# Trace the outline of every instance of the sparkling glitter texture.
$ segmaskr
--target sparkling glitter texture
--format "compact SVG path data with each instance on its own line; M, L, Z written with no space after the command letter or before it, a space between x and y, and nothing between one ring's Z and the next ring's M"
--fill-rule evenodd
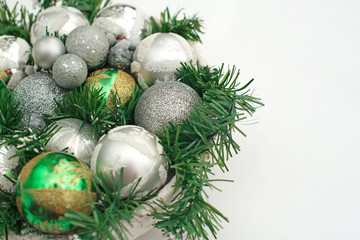
M45 69L50 69L57 58L64 54L65 54L65 47L62 41L59 39L55 37L51 36L48 36L38 39L33 47L32 51L32 55L37 65Z
M94 20L92 25L103 29L106 31L111 32L115 34L117 38L125 37L128 41L129 40L133 49L138 45L141 39L141 32L145 25L145 15L140 11L134 7L128 5L120 4L117 4L104 8Z
M15 192L16 188L16 186L3 175L7 175L9 177L13 177L12 175L12 171L17 167L19 158L18 157L12 158L12 157L16 152L16 148L8 145L6 144L2 144L1 140L0 142L0 189L1 189L8 192Z
M54 109L56 105L56 101L60 101L67 92L67 91L56 84L52 79L51 74L45 73L36 73L25 78L21 81L19 85L15 88L14 92L13 97L15 101L19 102L19 110L23 112L21 124L25 129L28 125L35 130L40 131L45 127L45 123L43 118L43 114L54 114Z
M29 58L31 50L30 51L30 46L26 41L21 38L16 37L12 36L4 35L0 37L0 70L6 70L8 69L13 70L22 69L26 66L25 65Z
M46 27L48 31L50 33L58 32L60 36L67 35L73 30L78 27L85 25L89 25L89 23L85 16L77 9L72 7L64 6L55 6L42 10L37 17L35 22L32 26L30 32L30 40L32 45L34 45L36 41L42 37L46 36Z
M134 52L133 61L131 65L131 72L134 73L137 78L139 84L143 90L144 90L158 82L163 81L170 81L176 79L175 73L177 68L181 66L180 62L188 62L191 60L195 63L196 58L192 49L185 39L178 35L173 33L155 33L142 40L141 42Z
M88 26L81 26L72 31L68 36L65 43L66 50L68 53L75 54L81 57L86 63L89 69L94 68L100 65L105 62L109 49L109 42L104 32L96 27Z
M53 66L53 77L55 82L60 86L64 88L69 89L75 88L79 86L84 83L87 77L88 69L87 71L87 66L84 60L78 56L73 54L65 54L58 58L55 62Z
M87 164L90 165L91 156L98 141L99 137L97 134L93 137L93 127L89 124L85 123L79 119L71 118L57 120L55 125L59 126L59 130L53 135L47 144L45 148L46 150L57 151L61 151L66 148L65 152L72 154Z
M109 133L101 138L98 144L95 148L91 161L91 169L98 174L103 174L106 183L109 188L114 188L111 178L111 173L115 180L119 179L121 168L124 168L121 196L127 197L131 188L141 177L141 181L135 191L135 194L138 198L144 196L155 188L158 189L165 183L167 176L168 164L162 147L158 142L159 140L155 135L138 126L127 125L112 129Z
M180 124L189 117L192 110L197 102L201 102L200 96L190 87L185 84L178 82L171 81L169 82L162 82L155 85L146 90L137 103L135 110L135 124L142 127L151 132L161 131L163 126L167 126L170 121L174 121L175 123Z

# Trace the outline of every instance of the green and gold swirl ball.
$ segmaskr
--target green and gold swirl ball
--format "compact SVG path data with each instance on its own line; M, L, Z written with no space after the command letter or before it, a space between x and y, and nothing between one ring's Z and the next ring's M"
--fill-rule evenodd
M92 184L92 174L90 169L83 163L75 157L66 153L54 152L48 152L39 155L28 162L23 168L18 178L16 203L21 215L32 225L37 229L44 232L54 234L62 234L70 231L75 228L70 222L60 219L66 212L69 209L75 212L82 213L90 215L92 211L89 205L90 200L88 196L91 196L92 200L96 202L96 195L94 187Z
M121 98L120 99L121 104L123 105L129 100L132 95L135 84L136 84L134 78L127 73L123 71L111 68L105 68L96 71L90 74L86 81L86 84L90 85L91 90L95 86L102 88L102 92L104 92L104 96L106 100L106 104L110 109L114 110L114 94Z

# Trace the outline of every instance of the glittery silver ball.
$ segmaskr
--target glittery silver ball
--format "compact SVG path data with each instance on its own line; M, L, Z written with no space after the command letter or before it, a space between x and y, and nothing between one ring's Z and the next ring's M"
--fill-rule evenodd
M181 124L183 120L188 119L192 110L197 102L202 102L200 97L190 86L179 82L170 81L159 83L151 87L146 91L144 93L139 100L135 108L135 124L142 127L151 132L162 131L162 126L167 126L170 121L173 121L178 124Z
M46 150L57 151L61 151L65 149L66 152L72 154L90 166L90 161L95 147L98 141L99 137L97 134L93 135L93 127L89 124L85 123L79 119L71 118L56 120L56 124L60 129L51 137L49 141L45 147Z
M37 40L32 50L32 55L36 64L40 67L46 69L50 69L57 58L64 54L65 54L65 47L62 41L59 39L55 37L51 36L46 36Z
M128 46L123 44L123 41L119 41L115 46L110 49L108 59L108 65L112 67L123 71L127 71L130 69L130 65L132 60L132 53L128 48Z
M51 74L45 73L37 73L27 77L23 79L20 83L15 89L13 93L13 97L16 102L19 102L19 106L18 110L22 111L23 113L21 124L23 128L31 127L35 130L40 131L46 126L44 121L43 114L55 114L54 109L56 105L56 101L60 101L67 92L67 91L56 84L52 78Z
M67 89L71 89L79 86L84 83L87 77L87 72L88 74L86 62L78 56L73 54L65 54L58 58L55 62L53 66L53 78L56 83L60 86Z
M118 4L109 6L100 11L100 12L96 18L94 18L93 25L115 34L119 38L124 37L130 41L132 48L136 49L135 48L139 43L141 39L141 32L145 25L145 15L140 10L135 8L135 7L123 4Z
M0 70L5 70L10 69L14 74L14 70L23 69L25 65L29 58L31 50L30 51L30 46L26 41L21 38L7 35L2 35L4 36L0 36Z
M158 82L163 81L170 81L176 79L175 73L177 68L181 67L180 62L189 62L190 60L195 61L195 56L192 49L185 39L178 35L173 33L155 33L143 39L136 49L133 57L133 61L131 65L131 72L134 73L137 78L139 84L143 90L144 90Z
M91 161L91 169L97 174L102 174L108 187L112 189L116 189L111 179L111 173L115 180L119 179L121 170L123 167L123 177L121 193L121 197L127 197L131 188L141 178L138 186L135 191L137 197L145 196L150 191L161 188L167 179L168 164L164 153L163 147L158 143L159 139L153 134L140 127L131 125L128 125L115 128L101 138L94 151Z
M32 45L34 45L36 41L42 37L46 36L46 28L49 33L53 33L57 30L60 36L67 35L74 29L80 26L89 25L87 18L82 14L82 12L75 8L66 6L53 6L41 11L37 17L35 22L32 26L30 32L30 40Z
M68 53L76 54L82 58L86 63L89 69L96 67L100 65L105 62L109 49L109 44L108 40L103 31L95 27L89 26L81 26L72 31L68 36L65 43L66 49Z
M19 158L17 157L12 158L12 157L16 152L16 148L2 143L0 140L0 189L1 189L8 192L15 192L16 188L16 185L15 185L4 176L5 175L9 176L7 177L12 177L12 171L17 167Z

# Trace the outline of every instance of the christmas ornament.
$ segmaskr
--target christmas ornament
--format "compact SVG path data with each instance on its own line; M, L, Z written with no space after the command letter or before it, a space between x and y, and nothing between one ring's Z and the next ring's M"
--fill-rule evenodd
M8 192L15 192L16 188L16 186L7 178L12 178L14 177L13 170L18 166L18 162L19 158L17 157L13 157L16 153L16 148L3 143L0 140L0 189L5 191Z
M0 81L3 82L4 85L6 85L10 79L11 75L11 71L7 70L0 70Z
M45 147L46 150L56 151L58 152L64 150L68 153L72 154L90 166L90 162L93 151L98 141L99 137L97 134L93 135L93 127L89 124L75 118L67 118L56 121L56 125L59 126L59 130L52 136Z
M103 136L95 148L91 161L91 168L97 175L102 174L106 184L109 188L117 189L117 185L113 187L112 174L116 182L119 178L121 169L123 169L121 196L127 197L131 188L141 177L141 179L135 191L137 197L145 196L146 194L155 189L159 190L163 185L167 178L167 173L168 167L167 162L162 146L158 143L159 139L153 134L138 126L127 125L112 129L108 134Z
M7 85L7 89L10 91L13 91L20 83L26 76L26 74L21 70L16 70L16 72L12 73L12 74L9 81Z
M123 40L119 42L114 46L115 47L110 48L108 59L108 65L112 67L123 71L127 71L130 70L130 65L132 61L132 53L129 49L130 45L129 41Z
M114 33L118 39L124 39L124 38L129 40L133 49L137 46L141 39L141 32L145 25L145 17L143 13L134 7L128 5L122 4L117 4L104 8L93 21L93 25L103 29L106 31Z
M56 101L60 101L67 91L56 84L52 78L51 74L45 73L37 73L27 77L23 79L20 83L14 90L13 97L15 101L19 102L18 110L22 111L23 113L21 124L25 129L28 125L35 130L40 131L45 127L45 123L43 118L43 114L55 114L54 109L56 105Z
M94 68L102 64L106 59L108 53L109 47L109 42L103 31L95 27L89 26L81 26L72 31L68 36L65 43L67 53L75 54L81 57L86 63L89 69Z
M50 69L57 58L64 54L65 54L65 47L62 41L59 39L55 37L51 36L46 36L37 40L32 50L32 55L36 64L42 68L46 69Z
M94 72L90 74L86 81L86 84L89 84L91 89L95 86L102 89L104 93L104 99L106 99L106 105L113 109L114 107L114 96L115 94L120 97L121 103L124 105L130 98L133 92L135 85L135 80L128 74L120 70L109 68L104 68L106 69L101 69Z
M174 121L175 123L180 124L189 117L192 110L197 102L201 102L200 96L190 87L183 83L172 81L167 82L161 82L149 88L140 98L136 106L134 118L136 125L140 126L153 133L157 131L161 131L163 126L167 126L170 121Z
M30 33L30 40L32 45L34 45L38 39L42 38L42 37L46 36L46 30L50 33L54 33L58 30L59 36L68 35L71 31L80 26L89 25L89 23L85 16L77 9L72 7L64 6L54 6L45 9L40 12L31 28Z
M21 38L7 35L2 35L4 36L0 36L0 70L6 70L10 69L13 74L17 71L25 67L25 65L29 58L30 52L30 45L26 41Z
M78 56L73 54L66 54L59 57L55 62L53 66L53 77L55 82L60 86L64 88L71 89L79 86L84 83L87 77L87 66L84 60Z
M64 215L67 209L88 215L92 213L88 196L89 194L94 202L96 197L92 183L91 171L79 160L75 157L64 153L48 152L39 155L31 160L23 167L18 179L16 203L19 210L23 217L32 225L37 229L46 233L59 234L68 232L74 229L72 223L58 219Z
M173 33L155 33L143 39L136 49L133 57L133 61L131 65L131 72L134 73L141 88L144 90L156 83L162 81L170 81L176 79L175 73L177 68L181 67L180 62L188 62L191 60L195 63L195 56L192 49L185 39L178 35Z

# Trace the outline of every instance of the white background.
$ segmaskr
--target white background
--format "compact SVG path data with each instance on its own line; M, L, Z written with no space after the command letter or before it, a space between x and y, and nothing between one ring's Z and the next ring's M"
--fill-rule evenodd
M223 223L223 229L218 233L218 240L350 240L360 239L360 171L359 142L360 128L360 107L358 93L360 86L360 2L356 0L351 1L317 0L290 1L284 0L251 0L246 1L232 0L215 1L211 0L198 0L144 1L136 0L123 2L139 7L148 14L156 16L168 5L172 12L184 7L188 15L196 13L204 20L205 32L202 49L210 65L218 66L222 63L240 68L241 72L240 80L245 83L252 78L256 78L253 84L254 94L261 97L266 106L258 111L253 120L239 125L248 134L247 138L237 137L243 150L229 162L230 173L222 174L218 171L217 178L233 179L235 183L223 183L217 184L224 192L210 192L210 201L229 218L230 223ZM153 231L138 240L157 240L164 239L158 231ZM29 1L19 1L30 5Z

